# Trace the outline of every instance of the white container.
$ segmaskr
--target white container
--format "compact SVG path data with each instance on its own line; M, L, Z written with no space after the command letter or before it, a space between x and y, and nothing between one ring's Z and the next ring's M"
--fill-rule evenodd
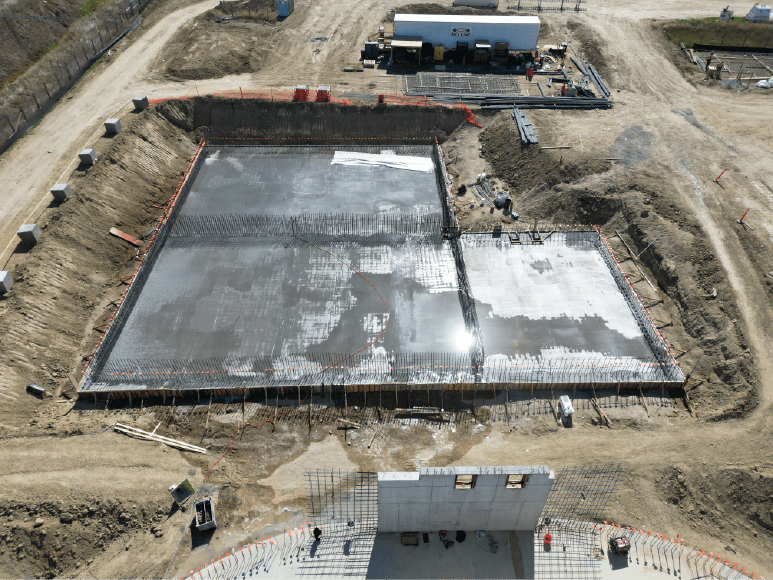
M537 45L540 23L540 19L535 16L484 16L396 14L394 21L394 34L402 36L421 36L424 43L441 44L452 50L456 49L457 42L470 43L470 47L478 39L487 39L491 44L500 43L508 43L511 51L534 51Z
M572 416L574 414L574 410L570 400L568 396L565 395L560 397L559 404L563 416L568 417Z
M747 21L756 22L766 22L770 21L771 17L771 11L773 7L770 5L755 4L745 18Z

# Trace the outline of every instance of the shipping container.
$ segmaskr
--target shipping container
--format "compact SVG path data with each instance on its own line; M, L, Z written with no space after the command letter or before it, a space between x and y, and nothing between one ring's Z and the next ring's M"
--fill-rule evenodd
M278 16L281 18L285 18L289 16L293 12L294 8L294 0L278 0Z
M508 43L510 51L534 51L537 45L540 22L537 16L484 16L396 14L394 20L395 35L420 36L425 43L442 44L449 50L457 50L457 43L473 43L477 39L485 39L492 43Z

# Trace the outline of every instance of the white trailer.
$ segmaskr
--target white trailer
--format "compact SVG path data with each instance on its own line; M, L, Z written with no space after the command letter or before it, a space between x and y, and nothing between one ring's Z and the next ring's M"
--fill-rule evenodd
M534 51L537 45L540 23L540 19L535 16L484 16L396 14L394 20L394 34L402 36L420 36L425 43L445 46L448 50L456 50L458 42L467 43L472 50L476 40L486 40L492 45L499 43L508 43L510 51Z

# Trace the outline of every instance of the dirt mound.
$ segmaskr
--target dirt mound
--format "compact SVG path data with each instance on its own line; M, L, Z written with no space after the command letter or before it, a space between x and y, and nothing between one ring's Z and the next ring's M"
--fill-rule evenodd
M10 273L14 279L14 292L0 298L0 326L11 330L0 337L0 377L17 392L30 381L54 391L59 387L70 388L68 375L101 334L91 328L108 320L110 315L107 300L117 300L124 288L117 276L129 274L135 254L134 248L108 234L110 228L117 227L136 237L143 236L163 210L152 207L162 205L172 193L196 145L153 110L123 119L125 130L111 140L101 140L97 148L100 161L92 169L77 172L69 181L74 193L73 198L60 205L53 202L37 222L43 231L42 239ZM23 420L20 411L39 406L34 398L26 396L0 411L0 422L12 426Z
M571 20L567 22L567 27L575 40L572 44L574 49L583 56L583 59L594 67L605 82L609 83L611 79L607 78L613 72L607 60L604 42L599 40L599 36L594 31L577 21Z
M47 20L42 20L23 18L0 18L0 86L12 80L46 53L58 45L74 22L66 19L78 19L80 12L78 5L68 0L29 0L22 5L6 3L0 4L0 10L3 14L30 15L51 18Z
M648 275L669 298L651 309L652 316L668 326L667 333L686 373L698 362L694 375L700 382L691 382L691 396L699 405L701 415L709 419L721 419L741 415L755 407L757 400L753 364L745 335L738 322L740 314L727 276L712 252L700 225L691 212L665 190L656 174L645 171L632 175L619 168L611 169L610 162L580 158L571 163L559 163L560 150L542 150L538 147L519 147L509 133L509 119L504 117L481 135L482 154L511 193L516 209L525 216L561 223L600 224L621 258L627 257L627 250L614 233L627 235L626 240L635 253L643 251L654 239L658 242L639 258L650 271ZM639 292L655 300L654 291L642 284ZM683 351L690 351L690 357L682 358Z
M226 2L198 17L177 33L170 43L164 46L162 60L166 62L164 72L165 77L179 80L200 80L259 71L273 50L273 37L278 29L271 24L276 22L276 7L261 0L251 0L247 2Z
M275 22L277 18L278 12L277 3L273 0L248 0L238 1L234 1L222 2L207 14L214 16L230 16L234 18L261 18L266 21Z
M482 153L495 170L496 176L509 184L511 193L527 191L535 187L545 187L549 189L558 184L575 183L586 176L605 172L612 167L609 161L587 159L564 163L560 162L561 152L555 154L538 146L528 146L513 137L508 123L500 123L486 129L481 135Z
M168 507L145 504L124 505L115 500L96 500L65 504L61 501L11 501L0 507L0 516L4 521L0 526L0 566L8 577L55 577L68 570L73 570L90 563L115 542L133 532L145 530L159 538L163 536L161 525L169 511Z
M773 531L773 475L761 466L756 466L752 469L736 468L705 469L705 471L684 469L680 467L674 467L665 472L660 483L666 501L679 507L688 520L719 530L731 530L737 527L746 527L749 521L769 531Z

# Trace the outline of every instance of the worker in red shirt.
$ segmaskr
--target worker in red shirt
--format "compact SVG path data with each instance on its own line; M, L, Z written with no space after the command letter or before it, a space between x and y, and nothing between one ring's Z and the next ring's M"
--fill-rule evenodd
M526 74L528 81L531 81L534 75L532 62L531 64L531 62L527 64Z

